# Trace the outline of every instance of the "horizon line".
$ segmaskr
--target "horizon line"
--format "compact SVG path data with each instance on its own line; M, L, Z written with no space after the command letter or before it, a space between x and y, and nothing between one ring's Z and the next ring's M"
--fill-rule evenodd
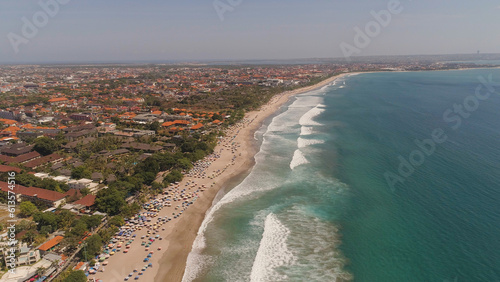
M346 63L353 63L349 62L354 58L356 59L386 57L425 57L448 56L477 56L496 55L500 57L500 53L453 53L451 54L418 54L396 55L378 55L356 56L352 56L349 61L344 57L308 57L298 58L276 59L196 59L174 59L132 60L127 60L91 61L72 61L68 60L58 61L43 61L21 62L0 62L0 66L27 65L83 65L87 64L94 65L142 65L151 64L155 65L164 64L178 65L195 64L233 63L252 62L258 62L275 61L279 62L302 61L312 60L321 61L338 61L342 60ZM302 63L305 64L312 64L310 63Z

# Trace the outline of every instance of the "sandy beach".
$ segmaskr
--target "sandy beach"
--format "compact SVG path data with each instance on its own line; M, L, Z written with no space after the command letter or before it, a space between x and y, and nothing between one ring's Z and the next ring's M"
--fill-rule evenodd
M115 281L123 281L135 269L141 270L144 265L151 263L153 267L148 267L139 277L138 281L181 281L184 273L187 258L200 226L208 209L212 206L215 197L221 188L228 186L236 178L240 180L247 174L254 164L254 157L258 149L255 142L254 134L262 125L265 120L272 115L293 96L320 88L331 83L335 80L353 73L348 73L329 78L315 85L281 93L273 97L270 102L263 106L258 110L247 113L243 120L226 131L226 137L220 140L213 154L197 164L190 174L186 175L181 183L169 187L170 196L181 198L177 201L173 201L171 207L165 207L158 212L156 216L151 218L151 224L156 223L158 218L165 217L171 217L172 221L159 223L157 229L143 228L133 233L137 236L130 246L127 253L119 252L110 257L104 271L88 277L108 282ZM146 239L141 239L142 235L146 238L157 235L161 236L162 240L156 239L147 250L140 243ZM152 250L154 252L147 263L143 261ZM192 204L184 206L182 199L194 202ZM134 273L130 278L132 282L138 274ZM158 197L166 197L162 195Z

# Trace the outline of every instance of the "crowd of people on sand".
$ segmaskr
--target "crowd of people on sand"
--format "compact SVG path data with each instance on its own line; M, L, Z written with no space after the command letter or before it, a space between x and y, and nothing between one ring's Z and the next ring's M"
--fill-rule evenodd
M95 257L96 264L87 271L90 276L99 272L104 272L106 267L110 262L107 260L118 252L127 253L133 249L144 248L146 255L143 260L144 266L139 265L135 268L130 270L130 273L123 279L126 281L130 279L138 280L153 264L149 262L154 254L153 246L156 241L164 239L161 235L165 229L164 225L181 216L185 210L197 200L202 192L209 188L206 184L197 183L196 179L214 179L226 171L228 167L235 164L237 157L242 155L239 151L241 147L240 143L234 141L241 129L249 125L255 119L249 119L245 118L225 131L225 137L219 139L218 144L220 149L194 164L193 168L184 175L186 180L183 184L176 182L163 189L163 193L149 198L147 202L142 205L142 211L127 219L126 218L125 223L106 245L101 254ZM231 160L221 169L214 170L209 172L210 165L220 158L223 151L231 152L232 156ZM171 216L160 216L160 211L167 207L173 210ZM138 239L138 232L142 230L146 230L145 234ZM217 183L213 182L210 186L211 188ZM157 247L157 251L161 251L161 247ZM137 241L141 241L140 246Z
M205 184L199 186L188 181L186 187L182 187L178 181L165 188L163 194L150 197L149 201L143 204L142 211L125 221L125 225L121 226L118 232L112 238L105 247L102 253L95 258L97 262L94 266L89 269L88 274L96 274L98 271L103 272L105 267L108 263L109 258L119 252L128 253L132 247L138 248L143 247L147 254L142 261L146 264L139 270L140 266L130 270L131 272L123 279L126 281L130 279L138 280L144 273L147 269L153 267L153 264L149 261L155 253L152 246L157 240L164 240L160 233L165 230L164 225L181 216L186 208L194 203L199 196L199 192L206 190ZM175 206L171 217L167 216L160 216L159 212L164 208ZM139 247L133 244L137 239L137 234L134 234L144 229L146 230L145 234L140 237L141 243ZM156 247L159 252L161 247Z

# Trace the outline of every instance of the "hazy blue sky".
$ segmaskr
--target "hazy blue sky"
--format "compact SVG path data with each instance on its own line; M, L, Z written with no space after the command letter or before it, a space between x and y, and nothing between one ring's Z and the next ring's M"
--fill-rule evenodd
M22 36L23 17L32 20L34 14L42 9L36 0L0 0L0 62L93 61L105 61L229 59L276 59L322 57L339 57L343 55L339 46L342 41L353 45L356 26L362 28L373 19L369 11L387 9L388 0L315 0L244 0L232 11L224 13L222 22L216 11L212 0L70 0L66 5L60 5L60 11L31 38L18 45L19 53L15 53L8 36L13 33ZM389 25L383 29L359 55L474 53L479 50L484 53L500 53L500 37L498 33L500 25L500 2L496 0L473 1L469 0L401 0L402 12L393 16ZM219 0L225 4L229 0Z

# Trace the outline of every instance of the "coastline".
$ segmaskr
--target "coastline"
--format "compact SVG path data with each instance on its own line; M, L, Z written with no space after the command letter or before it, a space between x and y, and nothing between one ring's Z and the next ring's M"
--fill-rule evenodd
M170 243L159 263L162 267L157 272L154 281L181 281L183 277L188 256L191 251L192 246L206 213L212 206L215 197L221 189L227 185L233 179L239 177L248 173L255 163L254 158L259 149L256 145L253 137L255 132L262 126L265 120L271 116L292 97L296 95L316 90L327 85L340 78L358 73L345 73L333 76L314 85L305 87L290 91L284 92L273 97L270 102L263 106L258 110L246 113L245 118L252 121L240 130L234 141L241 144L241 146L244 150L234 166L218 177L216 186L205 192L202 199L198 200L197 204L187 211L181 219L175 223L174 230L165 240ZM223 159L221 158L214 162L214 163Z
M166 224L162 225L162 231L158 230L158 234L164 240L156 240L150 249L155 252L149 259L148 263L153 265L141 274L140 280L149 281L181 281L186 267L187 259L202 223L208 210L212 207L215 198L221 189L232 186L243 179L255 164L254 156L259 150L254 137L255 133L269 117L273 116L293 96L315 90L325 86L340 78L358 73L343 73L328 78L314 85L280 93L276 95L266 104L257 110L246 113L244 119L226 131L226 136L218 144L214 150L219 156L206 161L210 165L204 169L208 177L191 177L186 175L174 190L185 189L187 193L197 200L187 210L179 207L180 202L173 202L171 207L165 207L157 213L159 218L176 214L180 216L173 219ZM144 264L143 259L150 251L141 245L141 236L150 237L147 227L135 232L137 239L131 245L127 253L121 252L116 253L108 259L108 263L102 271L97 272L93 278L108 282L115 281L123 281L125 277L135 269L140 269ZM198 192L202 185L206 187L205 191Z

